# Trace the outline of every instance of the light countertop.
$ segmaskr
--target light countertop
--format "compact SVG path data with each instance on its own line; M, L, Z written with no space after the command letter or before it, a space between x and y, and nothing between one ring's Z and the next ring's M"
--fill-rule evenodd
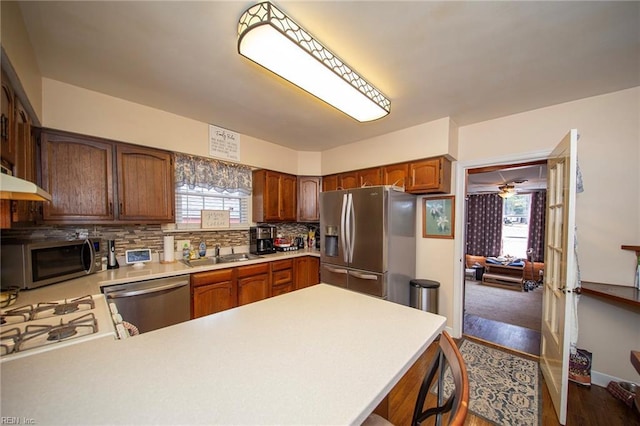
M445 326L444 317L325 284L321 284L119 341L101 339L5 362L0 365L2 416L32 419L38 424L325 424L360 424L379 403Z
M55 301L67 298L81 297L87 295L101 294L101 287L111 285L190 274L204 271L229 268L304 256L320 257L320 251L312 249L301 250L263 255L258 259L196 267L190 267L179 261L167 264L156 262L145 263L143 267L137 268L130 265L122 265L117 269L103 271L83 277L30 290L21 291L14 307L42 302Z

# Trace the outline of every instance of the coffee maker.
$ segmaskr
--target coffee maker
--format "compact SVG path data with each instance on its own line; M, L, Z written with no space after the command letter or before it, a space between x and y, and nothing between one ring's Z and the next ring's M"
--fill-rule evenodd
M276 236L276 227L272 225L259 225L250 227L250 248L249 246L250 253L259 255L264 254L276 253L274 244L274 240Z

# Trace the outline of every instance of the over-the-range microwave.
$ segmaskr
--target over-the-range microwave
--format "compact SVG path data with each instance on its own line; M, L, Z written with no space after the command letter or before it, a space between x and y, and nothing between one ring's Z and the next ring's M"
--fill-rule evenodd
M51 241L36 241L2 240L0 250L1 269L0 282L2 288L17 287L24 289L31 289L94 273L102 269L102 253L101 240L83 239L85 240Z

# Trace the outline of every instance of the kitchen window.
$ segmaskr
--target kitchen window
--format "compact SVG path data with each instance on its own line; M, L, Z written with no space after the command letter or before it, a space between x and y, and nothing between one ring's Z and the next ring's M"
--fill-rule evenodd
M230 218L230 227L249 227L250 218L251 178L251 169L245 166L213 159L182 154L176 154L176 223L178 229L201 228L201 210L228 210Z

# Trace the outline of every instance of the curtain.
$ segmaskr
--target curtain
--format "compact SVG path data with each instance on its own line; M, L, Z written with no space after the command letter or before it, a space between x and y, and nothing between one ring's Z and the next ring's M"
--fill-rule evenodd
M232 193L239 192L245 195L251 194L252 180L252 175L251 170L248 166L202 157L177 153L175 157L176 161L175 175L177 188L186 184L191 189L198 187L209 189L214 189L219 192L225 192Z
M542 262L544 258L545 232L546 210L546 191L539 191L531 194L531 204L529 226L528 247L533 249L532 255L535 262Z
M467 205L467 241L466 254L489 257L500 255L502 231L503 199L496 194L478 194L468 196Z

